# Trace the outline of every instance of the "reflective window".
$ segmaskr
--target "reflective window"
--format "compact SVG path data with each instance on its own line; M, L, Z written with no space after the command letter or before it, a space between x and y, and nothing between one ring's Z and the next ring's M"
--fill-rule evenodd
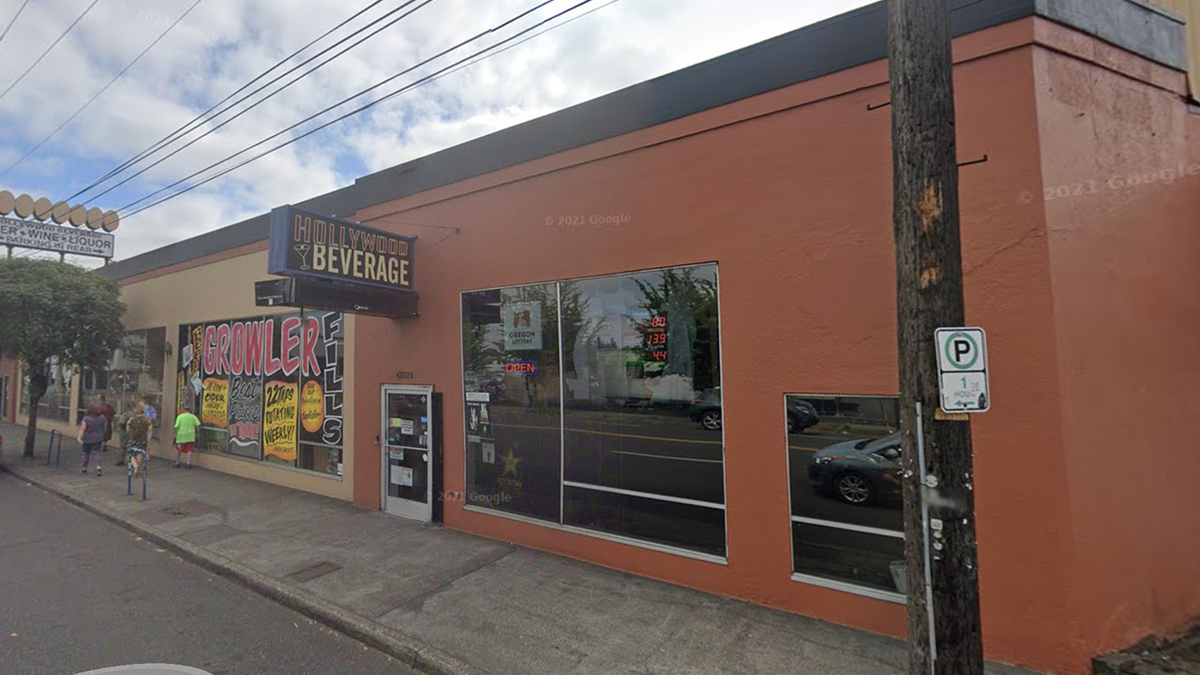
M47 388L38 403L38 419L71 423L72 419L71 391L72 385L73 368L62 366L55 357L50 359L46 366ZM29 400L30 382L29 373L22 367L24 379L21 391L20 411L22 415L29 415Z
M102 395L113 408L118 417L136 405L142 405L148 402L157 412L161 412L164 386L166 335L165 327L127 332L111 359L108 368L103 370L87 370L83 372L77 407L80 416L92 402L99 400ZM154 425L154 438L161 438L161 420Z
M463 312L467 484L471 503L558 523L561 507L561 384L559 373L558 301L556 284L535 285L463 294Z
M574 488L566 494L564 523L724 555L724 498L716 267L711 265L565 282L561 284L563 299L565 423L564 467L566 484Z
M468 501L578 527L724 557L725 527L717 272L713 264L464 294L464 352L467 430ZM504 483L523 467L538 468L537 505L524 482L504 494ZM558 343L561 334L561 373Z
M897 592L896 574L903 575L903 540L901 464L898 398L891 397L787 395L785 399L790 485L794 572L869 587L876 590Z

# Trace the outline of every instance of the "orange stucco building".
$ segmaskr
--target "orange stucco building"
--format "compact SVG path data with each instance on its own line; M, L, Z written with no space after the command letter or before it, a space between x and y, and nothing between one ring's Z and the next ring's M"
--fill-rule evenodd
M649 577L882 633L904 633L904 596L895 576L898 510L885 504L895 456L856 442L894 432L897 382L890 131L882 3L370 176L298 206L399 235L413 236L419 315L400 320L353 313L297 319L322 339L319 367L302 358L293 393L311 390L332 425L305 427L291 455L263 435L254 452L236 452L233 411L197 464L329 495ZM958 144L961 170L962 240L968 322L987 329L992 408L972 420L984 641L988 658L1064 674L1086 673L1091 656L1181 628L1200 613L1200 498L1191 486L1200 469L1183 424L1196 410L1200 354L1188 346L1200 328L1200 117L1189 93L1186 26L1180 17L1128 0L981 0L954 11ZM227 413L211 395L254 375L215 355L287 308L256 306L253 283L269 278L266 215L105 267L123 286L131 330L164 330L162 415L170 417L181 402ZM415 392L437 400L417 410L397 397Z

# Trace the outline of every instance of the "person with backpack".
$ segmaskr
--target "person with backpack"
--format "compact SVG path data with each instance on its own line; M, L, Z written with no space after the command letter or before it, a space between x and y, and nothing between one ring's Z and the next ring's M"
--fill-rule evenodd
M102 475L101 456L106 432L110 426L99 403L93 403L87 410L85 415L81 422L77 439L81 444L83 452L82 474L87 475L89 464L94 456L97 477Z
M132 469L131 475L136 476L148 458L147 450L150 438L153 431L153 423L146 417L145 410L148 406L139 408L135 407L138 413L127 422L127 429L129 442L127 451L129 464Z

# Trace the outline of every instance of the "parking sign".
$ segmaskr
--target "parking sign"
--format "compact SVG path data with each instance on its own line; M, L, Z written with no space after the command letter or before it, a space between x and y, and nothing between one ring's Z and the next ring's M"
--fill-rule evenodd
M988 384L986 337L983 329L975 327L950 327L936 329L935 337L940 375L939 379L942 410L946 412L973 413L986 412L990 407L990 398Z

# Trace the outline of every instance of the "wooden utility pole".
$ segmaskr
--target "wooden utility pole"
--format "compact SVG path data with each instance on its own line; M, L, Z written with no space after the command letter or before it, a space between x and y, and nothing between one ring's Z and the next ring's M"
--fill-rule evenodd
M889 0L889 50L894 172L894 230L897 278L899 363L904 485L910 675L982 675L983 667L973 493L973 474L970 426L966 414L951 416L940 413L939 374L935 343L935 328L964 326L964 314L949 0Z

